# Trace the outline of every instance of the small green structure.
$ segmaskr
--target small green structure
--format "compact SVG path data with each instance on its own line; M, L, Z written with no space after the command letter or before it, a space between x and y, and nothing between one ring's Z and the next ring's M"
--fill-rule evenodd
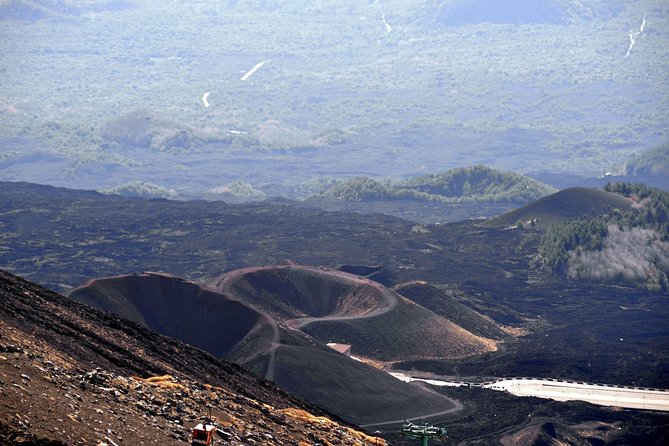
M423 425L417 425L407 421L402 427L401 432L403 436L410 438L417 438L421 440L421 446L428 446L428 439L443 440L448 438L447 429L442 427Z

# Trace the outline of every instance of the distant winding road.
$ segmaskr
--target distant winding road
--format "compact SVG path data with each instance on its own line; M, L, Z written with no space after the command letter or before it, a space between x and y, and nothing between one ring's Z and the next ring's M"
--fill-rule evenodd
M450 400L454 403L454 407L444 411L428 414L411 418L396 420L387 421L368 424L362 425L359 427L363 428L378 427L388 425L393 425L405 423L407 421L415 421L419 420L422 421L428 419L433 418L455 412L462 410L464 407L461 403L455 400Z
M652 389L559 380L555 379L515 378L499 379L486 383L471 383L460 381L454 381L413 377L409 373L401 372L391 372L390 374L396 378L406 382L420 381L435 386L463 386L468 385L508 392L517 396L532 396L551 399L558 401L585 401L593 404L643 410L669 411L669 391L665 389Z

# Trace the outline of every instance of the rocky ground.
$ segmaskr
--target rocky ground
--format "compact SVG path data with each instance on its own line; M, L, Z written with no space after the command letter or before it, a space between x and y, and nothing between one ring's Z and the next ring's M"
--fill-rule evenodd
M383 440L373 438L340 423L319 408L300 401L277 388L237 367L220 361L197 349L147 331L138 326L91 309L4 272L0 272L0 445L175 445L188 443L192 429L203 416L209 413L216 419L225 438L223 444L350 445L383 444Z

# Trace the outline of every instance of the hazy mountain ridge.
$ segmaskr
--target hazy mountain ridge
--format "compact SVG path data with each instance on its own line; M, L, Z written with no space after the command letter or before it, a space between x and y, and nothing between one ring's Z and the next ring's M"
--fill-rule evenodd
M132 0L2 0L0 3L0 20L19 20L34 21L47 18L72 17L76 17L87 12L110 11L131 8L135 2Z
M450 26L481 22L498 23L553 23L564 24L574 20L608 19L623 10L623 3L619 1L594 0L586 3L574 0L500 0L496 1L482 0L383 0L371 2L362 0L354 1L333 1L316 3L302 0L276 1L229 0L224 7L232 9L240 8L263 11L321 13L344 12L351 15L372 13L376 15L386 14L388 18L404 26L411 24L415 25L435 22ZM186 3L205 5L206 2L194 0Z
M425 15L454 2L329 2L308 5L304 2L178 2L136 1L132 9L87 12L67 20L48 19L30 23L8 20L0 22L8 45L2 68L7 81L0 86L1 150L14 155L0 160L1 178L100 190L138 180L174 189L179 196L201 197L210 189L242 180L267 194L294 197L298 185L323 177L404 176L438 165L440 170L481 163L521 173L559 172L596 177L616 170L634 151L666 142L666 90L659 74L666 71L668 6L651 1L605 3L625 7L618 15L595 14L595 19L570 20L566 25L475 23L453 28L421 23L413 17L424 8ZM569 1L558 8L588 18L587 6ZM639 33L628 57L630 32ZM241 79L260 63L265 63L246 80ZM198 31L182 33L174 24ZM484 5L479 2L457 2L461 5ZM288 169L291 176L277 176Z
M567 0L453 0L449 1L439 0L426 1L422 13L424 18L429 18L437 23L447 26L459 26L468 24L487 23L524 24L554 24L563 25L576 21L612 18L624 8L622 2L597 0L584 3L579 1Z

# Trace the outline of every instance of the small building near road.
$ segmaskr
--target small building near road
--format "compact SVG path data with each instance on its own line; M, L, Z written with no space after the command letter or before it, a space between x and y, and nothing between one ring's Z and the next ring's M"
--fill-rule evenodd
M346 344L332 343L327 343L327 346L333 349L338 352L347 356L351 356L351 345Z

